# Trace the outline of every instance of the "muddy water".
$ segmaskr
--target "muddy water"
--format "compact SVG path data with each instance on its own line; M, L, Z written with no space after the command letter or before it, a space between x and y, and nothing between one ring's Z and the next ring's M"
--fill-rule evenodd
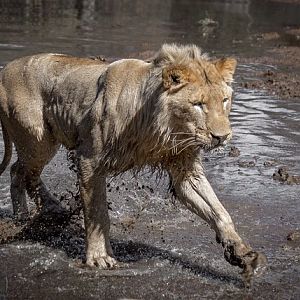
M207 174L218 195L231 214L241 235L257 249L265 252L269 260L269 270L263 277L257 278L251 291L245 291L237 269L224 262L221 248L214 242L214 235L204 223L172 200L166 189L168 179L162 178L157 182L155 178L146 173L134 179L130 174L108 181L108 193L111 209L113 247L122 268L110 271L89 270L81 266L81 259L84 255L83 231L80 224L49 235L41 240L37 234L36 241L26 240L0 245L0 299L67 299L71 297L78 299L198 299L202 298L235 299L300 299L300 246L297 241L289 242L285 239L289 232L300 228L299 186L282 184L272 179L272 175L279 166L287 165L291 173L300 174L299 155L300 137L299 130L300 102L289 102L266 95L262 92L239 89L239 80L248 76L250 69L265 71L272 66L254 65L239 65L235 86L236 94L231 118L234 132L233 145L239 148L241 155L237 157L228 157L228 149L222 154L205 157L204 162ZM164 42L193 42L216 54L259 55L264 49L254 37L258 32L279 31L285 26L299 25L299 6L257 1L188 1L120 1L0 1L0 67L16 57L39 52L62 52L85 56L102 54L111 57L125 57L156 49ZM71 197L71 191L75 191L75 176L68 168L63 148L42 174L52 192L60 196ZM0 179L0 216L2 221L11 214L8 170ZM0 139L0 154L3 155L3 143ZM207 18L218 22L207 25Z

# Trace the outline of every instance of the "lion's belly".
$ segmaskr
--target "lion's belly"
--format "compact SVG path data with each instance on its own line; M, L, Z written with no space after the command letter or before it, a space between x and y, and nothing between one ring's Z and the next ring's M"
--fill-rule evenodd
M56 140L67 148L70 149L74 148L76 141L77 134L76 125L74 119L70 110L56 103L54 103L48 107L46 112L47 120L47 124L51 133Z
M76 144L80 126L81 126L82 120L91 108L92 104L95 99L95 95L90 96L87 90L85 93L76 93L76 91L65 91L61 94L52 95L51 99L46 102L44 114L46 118L46 121L50 128L52 134L57 141L62 144L67 148L70 149L74 148Z

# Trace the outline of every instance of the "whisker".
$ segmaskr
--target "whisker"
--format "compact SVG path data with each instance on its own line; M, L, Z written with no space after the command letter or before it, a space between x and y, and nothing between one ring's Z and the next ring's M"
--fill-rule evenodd
M192 137L188 138L184 140L179 140L179 142L177 142L178 140L175 141L178 143L174 144L171 148L167 149L170 150L174 148L179 146L180 145L185 144L183 143L188 142L194 140L194 139L195 138Z
M195 136L195 134L194 133L184 132L173 132L175 133L172 132L169 134L174 135L191 135Z
M172 141L175 144L168 150L172 150L172 154L175 155L178 153L178 146L183 145L186 143L188 143L188 144L192 142L194 142L194 137L190 137L183 140L179 140L179 143L175 138L175 136Z
M192 145L197 146L198 144L198 143L194 141L190 143L183 148L178 152L177 151L177 156L179 154L189 147L194 146Z
M173 155L178 153L178 146L183 146L184 149L187 145L193 144L191 143L194 143L194 141L186 141L186 145L187 144L186 146L185 143L179 144L181 145L177 144L175 145L171 148L169 149L173 151L172 152Z

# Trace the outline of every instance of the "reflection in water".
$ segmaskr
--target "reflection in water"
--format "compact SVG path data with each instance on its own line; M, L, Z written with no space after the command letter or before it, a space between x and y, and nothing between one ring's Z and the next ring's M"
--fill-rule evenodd
M78 9L78 13L77 18L82 21L81 28L87 30L92 30L93 20L94 22L95 16L95 0L80 0L82 1L77 0L76 3L76 9Z

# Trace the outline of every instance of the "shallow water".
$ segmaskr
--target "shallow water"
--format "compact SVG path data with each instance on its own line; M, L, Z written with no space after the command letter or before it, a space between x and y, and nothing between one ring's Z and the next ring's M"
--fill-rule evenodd
M240 233L255 249L263 251L269 258L269 270L263 277L257 278L251 292L244 291L238 270L224 262L222 250L214 241L214 234L202 221L171 200L167 190L167 178L162 178L158 183L148 173L134 179L129 173L109 181L108 193L111 209L113 247L118 259L123 263L122 268L110 271L89 270L80 266L84 247L81 231L76 235L54 236L42 243L29 241L20 241L0 246L0 298L21 299L61 299L73 297L77 299L99 298L104 299L197 299L201 298L236 299L296 299L300 297L300 244L285 241L289 232L300 228L299 186L282 184L272 180L272 173L282 165L287 165L291 173L300 174L300 135L299 131L300 111L300 102L277 99L261 92L248 90L239 87L240 79L248 76L250 70L267 70L273 66L251 64L238 66L235 87L235 99L231 116L234 133L232 144L239 148L241 153L240 157L228 157L228 149L221 155L205 156L204 162L207 174L218 195L232 216ZM259 55L264 49L254 37L257 33L282 30L283 26L299 25L300 6L258 1L131 1L0 1L0 66L17 57L40 52L60 52L86 56L102 54L109 57L140 56L150 54L164 42L196 43L215 55ZM43 173L43 177L53 193L70 196L66 190L75 190L75 176L69 170L63 148ZM11 213L8 170L0 179L0 217ZM198 22L206 18L218 21L217 25L204 26ZM240 162L252 162L253 167L242 167ZM264 161L276 161L271 167L264 167ZM0 156L3 156L3 142L0 138Z
M0 0L0 60L3 64L15 57L40 52L61 52L85 56L102 54L111 57L123 57L137 52L155 50L164 42L171 42L194 43L201 45L206 51L213 51L222 55L226 53L237 54L249 52L254 53L261 51L259 40L255 39L255 34L263 32L276 31L280 32L285 28L299 25L300 5L288 5L276 2L242 0L232 1L195 1L191 0L141 1L135 0L129 1L106 0L102 1L88 0L49 1L45 0L31 1L16 0L12 1ZM207 18L216 22L214 23L206 22Z

